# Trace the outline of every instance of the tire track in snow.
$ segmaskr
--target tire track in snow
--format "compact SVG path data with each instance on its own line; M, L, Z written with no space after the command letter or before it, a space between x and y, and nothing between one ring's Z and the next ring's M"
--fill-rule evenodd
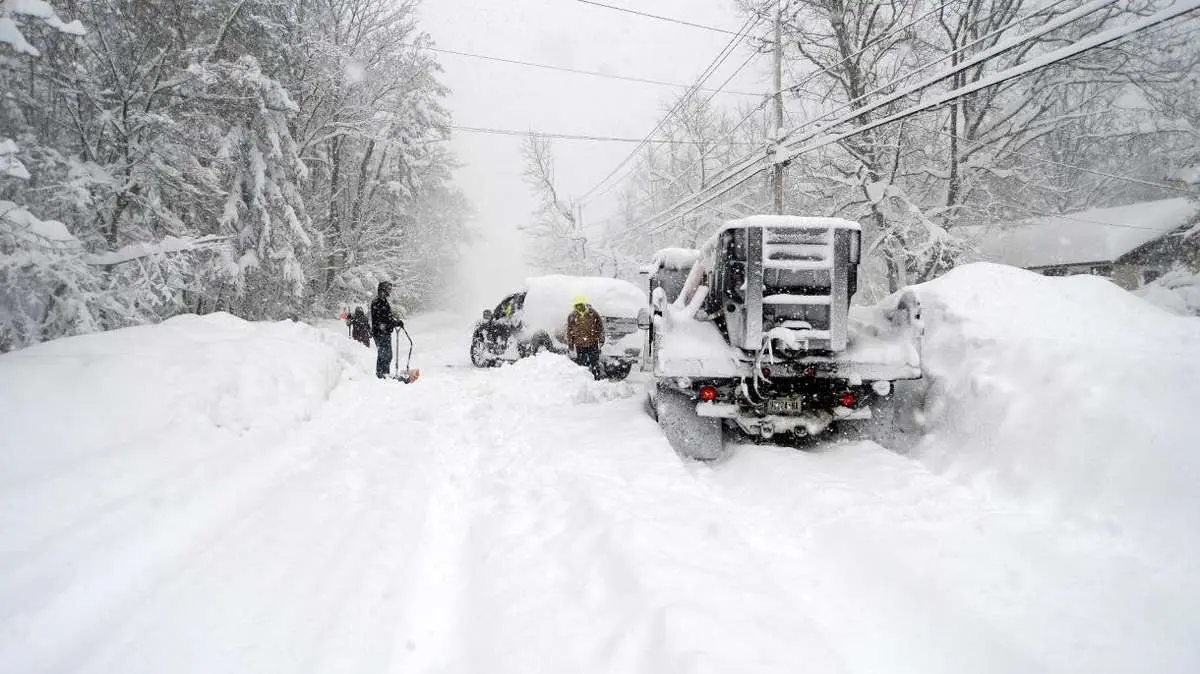
M119 616L147 597L153 596L178 568L191 565L204 549L221 538L225 529L268 500L275 490L267 486L274 482L276 489L286 478L280 479L275 471L265 471L271 476L266 478L244 474L235 476L237 485L218 492L220 497L192 505L194 509L209 508L189 522L163 522L153 535L144 530L130 532L118 538L116 546L106 546L95 532L87 531L94 539L76 548L78 556L59 557L60 567L35 592L46 601L5 624L5 638L0 639L0 671L12 666L12 672L61 671L69 663L76 663L103 640L114 616ZM82 575L74 568L85 564ZM21 650L10 646L20 642Z
M35 609L12 615L0 633L0 665L11 662L22 673L57 668L50 663L85 659L109 629L111 620L161 592L176 575L186 578L211 549L240 532L255 531L255 525L296 478L312 470L313 464L328 448L315 445L305 437L319 434L320 425L306 423L279 438L274 428L245 434L237 445L201 462L207 465L234 458L218 475L194 475L184 468L188 488L179 492L179 483L168 483L164 490L174 490L182 505L170 511L147 516L145 505L156 497L129 497L133 512L94 516L89 512L77 538L57 541L50 557L58 566L45 567L40 554L23 562L44 578L41 586L21 587L22 596L43 597ZM85 564L86 576L79 576L73 567ZM12 610L27 606L27 602L5 604Z
M368 507L342 476L389 466L385 460L364 467L355 452L339 447L340 439L319 434L313 439L319 447L291 479L260 495L259 505L239 518L187 566L176 570L170 581L155 588L151 604L124 624L115 643L106 645L85 671L131 671L131 662L147 672L160 671L164 662L173 662L172 671L210 672L249 667L255 671L347 671L339 663L356 659L357 653L344 650L343 616L381 599L378 582L368 589L363 586L364 570L375 579L403 576L404 551L397 551L394 536L382 547L376 543L389 531L394 510ZM355 638L386 639L378 626L371 632L360 620L348 629ZM176 643L174 653L145 653L148 635L153 642ZM324 427L341 427L336 418L319 420ZM179 633L188 634L183 652L179 650ZM348 596L357 594L362 601L352 602ZM216 592L231 596L213 598ZM386 454L378 450L373 459Z
M802 660L814 671L841 671L837 655L823 647L808 618L780 597L769 580L738 569L754 569L757 561L736 545L720 546L706 525L691 516L707 504L696 500L700 492L660 438L648 444L655 455L639 458L637 450L612 453L572 441L571 434L589 428L590 419L542 418L573 408L572 399L597 399L586 395L544 401L538 387L558 388L556 383L534 380L514 388L487 383L472 392L490 402L472 422L479 431L478 446L487 448L479 459L480 488L471 504L474 535L463 550L468 568L469 605L460 648L447 671L523 672L528 671L779 671ZM717 645L732 634L743 642L732 660ZM646 425L626 436L644 450ZM651 468L653 476L625 475L634 456L634 469ZM518 371L497 373L496 380L522 376ZM605 409L598 405L577 410L586 415ZM635 404L625 404L622 413L638 414ZM607 429L616 444L626 437Z
M477 501L482 490L480 463L485 448L480 440L489 419L486 395L477 395L487 388L479 383L482 373L467 371L460 377L450 377L437 383L428 399L472 401L462 407L441 405L437 427L440 432L435 447L426 447L432 464L430 492L420 532L410 587L409 603L395 633L395 640L404 646L391 671L419 674L426 672L455 671L456 659L462 657L464 623L471 610L468 596L473 590L473 580L469 574L474 550L472 543L479 518L472 501Z

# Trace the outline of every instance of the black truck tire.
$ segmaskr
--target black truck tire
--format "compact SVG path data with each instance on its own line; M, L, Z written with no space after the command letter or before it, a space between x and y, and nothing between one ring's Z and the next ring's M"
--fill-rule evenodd
M868 420L837 421L837 435L846 440L871 441L893 451L903 452L904 433L898 425L901 412L898 408L898 402L894 394L873 399L870 404L872 418Z
M724 441L724 432L722 420L718 418L707 418L698 416L695 411L695 403L685 394L672 390L660 390L656 398L655 407L658 422L672 448L683 458L704 462L719 461L727 456Z

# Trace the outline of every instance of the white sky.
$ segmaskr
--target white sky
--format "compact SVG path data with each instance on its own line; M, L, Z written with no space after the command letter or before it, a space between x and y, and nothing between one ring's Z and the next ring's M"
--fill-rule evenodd
M729 41L729 35L659 21L567 0L424 0L421 10L423 28L433 36L436 47L512 59L690 84ZM452 91L447 101L456 125L592 135L644 137L663 115L664 105L682 91L671 88L490 62L447 54L437 55L444 68L443 81ZM473 203L482 241L468 253L461 292L472 308L491 306L526 276L519 225L528 222L535 203L521 176L521 138L454 132L453 149L464 166L457 174L458 183ZM567 198L580 196L606 175L633 148L632 144L558 140L554 144L560 190ZM731 0L603 0L608 3L737 31L743 20ZM738 78L730 87L753 91L766 89L765 59ZM598 200L584 211L585 222L596 222L613 213L615 189L606 200ZM709 83L720 83L750 54L742 46ZM715 100L733 106L745 97L721 95Z

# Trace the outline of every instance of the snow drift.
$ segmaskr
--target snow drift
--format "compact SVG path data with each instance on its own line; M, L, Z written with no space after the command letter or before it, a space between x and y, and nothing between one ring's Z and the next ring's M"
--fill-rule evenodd
M928 434L917 447L918 457L936 469L965 480L1046 503L1068 515L1166 543L1200 529L1200 416L1195 413L1195 401L1200 400L1200 321L1168 314L1098 277L1050 278L1007 266L981 263L961 267L934 281L908 289L921 301L924 326L922 358L928 388L924 411Z
M1150 303L1178 315L1200 317L1200 273L1194 273L1182 270L1173 270L1153 282L1138 289L1135 294Z
M221 313L204 316L184 315L157 325L142 326L51 341L0 357L0 428L5 428L5 444L0 450L0 472L4 482L14 480L47 462L68 463L91 458L122 442L144 438L170 426L194 430L225 428L238 433L253 426L280 427L302 420L323 403L340 377L356 346L337 335L294 322L252 323Z
M757 445L718 467L681 463L643 409L643 391L633 382L599 382L561 356L544 353L501 368L475 369L466 361L470 322L445 315L413 317L408 323L428 376L412 387L373 378L370 351L347 339L342 324L248 323L219 314L52 342L0 358L0 671L7 673L444 672L503 674L533 672L892 672L1010 674L1033 672L1197 672L1200 594L1189 556L1152 555L1121 535L1064 524L1044 508L1017 507L969 489L872 443L840 443L805 452Z
M290 322L250 323L226 314L180 316L162 323L56 340L0 356L0 578L0 671L81 671L75 648L63 646L64 640L96 644L95 634L111 634L113 619L128 617L179 568L187 568L253 510L273 486L302 470L313 451L308 418L323 411L338 384L365 375L369 352L340 334ZM99 671L132 671L126 667L101 667Z

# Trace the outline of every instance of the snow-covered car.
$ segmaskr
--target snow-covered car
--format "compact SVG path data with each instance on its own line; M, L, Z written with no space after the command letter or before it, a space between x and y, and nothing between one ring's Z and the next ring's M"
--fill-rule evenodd
M576 297L584 296L603 318L606 340L601 350L601 364L609 378L624 379L640 357L642 345L637 319L639 313L646 305L646 295L635 285L618 278L549 275L529 278L522 289L503 298L494 309L484 311L474 330L470 349L471 363L477 367L488 367L530 356L542 351L566 353L565 335L566 323Z

